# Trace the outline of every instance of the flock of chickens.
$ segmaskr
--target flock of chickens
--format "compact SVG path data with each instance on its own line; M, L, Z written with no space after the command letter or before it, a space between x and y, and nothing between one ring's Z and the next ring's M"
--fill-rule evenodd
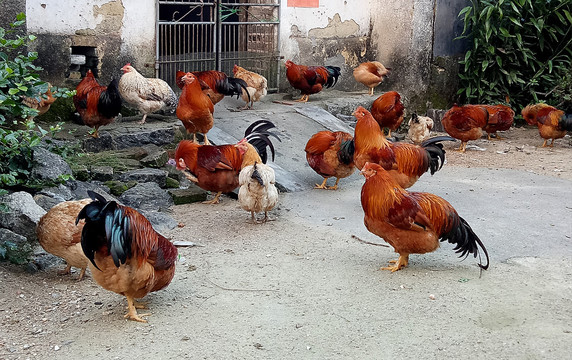
M415 144L391 141L387 138L402 124L405 109L398 92L390 91L382 95L372 103L371 112L360 106L353 113L357 120L354 133L322 131L311 136L305 148L307 163L325 180L315 188L336 190L340 180L352 174L357 167L365 178L361 193L361 202L364 212L364 223L369 231L381 237L392 246L400 257L392 265L384 268L393 272L407 266L409 254L421 254L437 250L440 241L447 241L455 245L454 251L464 256L485 257L486 263L479 261L479 268L487 270L490 258L484 245L468 224L447 201L433 194L407 191L426 171L433 174L442 168L446 158L441 141L462 140L460 150L464 152L467 141L479 138L485 130L489 135L509 128L515 113L506 105L475 105L455 106L446 113L442 121L445 129L451 136L428 137L433 122L414 114L410 121L410 137ZM119 113L122 100L136 107L143 113L142 125L148 114L166 107L173 108L193 140L181 140L169 162L200 187L217 194L210 204L217 203L221 194L239 188L238 200L242 208L250 212L252 222L265 222L278 200L274 170L266 164L269 149L274 160L275 152L271 137L281 140L272 131L274 124L266 120L256 121L246 129L244 138L236 144L210 145L206 134L213 126L214 105L226 95L242 96L248 108L265 95L267 83L264 77L237 66L233 69L235 78L218 71L178 72L176 82L182 91L179 98L163 80L145 78L128 63L122 68L124 75L107 86L99 86L90 70L77 87L74 103L84 123L94 128L97 137L99 127L111 123ZM40 243L47 251L65 259L68 263L64 273L69 273L71 266L80 268L80 280L89 266L93 277L103 288L125 296L128 302L128 313L124 316L131 320L146 322L136 309L142 306L134 301L167 286L174 276L177 250L170 241L155 231L148 220L134 209L109 200L89 190L90 199L64 202L53 207L39 222L37 232ZM340 75L340 68L332 66L302 66L286 61L287 77L291 85L302 92L301 102L307 102L310 95L335 85ZM529 124L538 124L541 136L546 139L562 137L572 126L572 120L559 110L544 104L527 106L521 113ZM354 72L355 79L369 88L369 95L390 71L377 61L359 65ZM330 176L337 178L334 186L326 186ZM258 212L265 213L261 221L255 217ZM202 134L203 144L198 143L197 133Z

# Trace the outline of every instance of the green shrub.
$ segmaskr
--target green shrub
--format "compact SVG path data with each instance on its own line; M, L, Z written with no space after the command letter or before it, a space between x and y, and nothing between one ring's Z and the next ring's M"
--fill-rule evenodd
M22 97L28 97L40 100L40 94L44 94L48 89L48 84L40 79L38 73L42 69L34 65L33 61L37 59L37 53L27 51L28 44L36 39L34 35L22 35L16 29L25 23L25 15L22 13L17 15L15 23L10 24L10 29L0 28L0 188L24 186L33 186L29 177L32 164L33 149L40 144L41 140L51 132L52 134L60 130L60 124L50 126L49 132L38 126L29 118L38 114L37 110L28 107L22 103ZM52 91L55 97L67 97L72 96L73 92L52 87Z
M510 97L511 104L518 109L532 102L544 101L554 105L563 104L562 94L569 90L572 70L572 0L500 0L496 1L472 0L472 5L464 8L458 15L464 19L464 30L461 38L469 38L471 46L460 63L460 88L458 93L465 102L474 103L496 103L504 101L506 96Z

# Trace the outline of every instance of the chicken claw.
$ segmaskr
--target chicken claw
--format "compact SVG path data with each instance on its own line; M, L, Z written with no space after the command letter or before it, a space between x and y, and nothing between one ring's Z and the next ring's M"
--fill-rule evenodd
M201 203L206 204L217 204L221 201L219 199L222 192L218 192L212 200L208 201L204 201Z
M300 99L296 100L293 101L295 102L304 102L304 103L308 101L309 99L309 95L302 95L302 97Z
M134 305L136 304L133 298L126 296L128 303L128 313L123 317L129 320L146 323L148 321L140 317L146 316L150 316L152 314L137 314L136 307L138 306L136 305L140 306L140 304Z
M317 189L327 189L326 183L329 178L330 177L325 177L321 185L316 184L314 188Z
M381 267L380 270L389 270L393 272L400 270L400 269L408 266L408 254L402 255L400 253L398 260L392 260L388 262L391 263L395 264L395 266Z

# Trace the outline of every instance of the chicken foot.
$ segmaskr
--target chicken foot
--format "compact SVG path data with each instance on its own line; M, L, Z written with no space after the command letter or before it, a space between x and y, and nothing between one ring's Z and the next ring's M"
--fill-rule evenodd
M206 132L204 135L203 133L204 139L204 145L210 145L210 141L209 143Z
M495 138L492 138L490 133L487 134L487 138L489 141L498 140L503 140L506 138L501 137L499 134L495 133Z
M467 144L467 142L461 142L461 143L460 147L455 151L458 151L464 153L465 153Z
M408 258L409 254L400 254L398 260L392 260L388 262L391 263L396 264L393 266L381 267L380 270L389 270L393 272L397 271L404 267L408 267Z
M59 275L66 275L71 273L71 265L69 264L67 264L66 268L62 270L60 270L56 273Z
M201 203L205 204L218 204L220 202L219 198L222 193L223 192L219 192L215 195L214 199L213 199L209 201L205 201Z
M543 144L542 147L553 147L554 140L553 138L551 142L550 145L547 145L547 143L548 139L545 139Z
M293 101L297 102L307 102L309 98L309 95L305 94L303 95L302 95L300 99L296 100Z
M327 189L326 183L329 178L330 177L325 177L321 185L316 184L314 188L317 189Z
M128 303L128 313L123 317L129 320L147 323L147 320L141 318L141 317L145 316L149 316L152 315L148 313L146 314L138 314L136 309L135 302L133 298L129 296L126 296Z
M374 88L372 87L370 88L369 89L369 94L368 92L369 96L373 96L374 94Z
M147 114L146 112L143 116L142 120L137 123L139 124L145 124L147 116Z

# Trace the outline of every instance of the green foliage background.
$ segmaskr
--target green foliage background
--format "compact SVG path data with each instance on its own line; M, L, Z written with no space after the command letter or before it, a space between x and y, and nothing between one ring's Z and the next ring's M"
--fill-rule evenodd
M468 38L471 44L471 48L460 63L460 88L458 93L464 103L503 103L507 94L510 98L510 104L518 110L530 103L544 101L572 113L572 0L500 0L496 1L472 0L470 5L461 10L459 16L464 18L464 30L461 38Z

